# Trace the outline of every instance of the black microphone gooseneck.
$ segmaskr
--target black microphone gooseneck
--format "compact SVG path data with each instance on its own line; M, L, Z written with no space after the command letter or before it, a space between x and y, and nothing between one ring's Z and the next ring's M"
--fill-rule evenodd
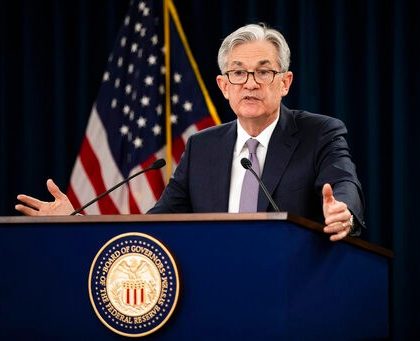
M263 190L265 194L272 206L276 212L280 212L279 208L278 207L274 201L272 197L268 191L266 187L260 178L255 172L252 168L252 164L250 160L246 158L242 158L241 161L241 165L246 169L250 171L254 175L258 182L260 186Z
M70 215L75 215L79 213L89 206L102 198L117 188L131 180L133 178L143 173L153 170L159 169L166 165L166 161L163 159L157 159L151 166L136 173L130 176L101 194L90 201L81 207L72 212Z

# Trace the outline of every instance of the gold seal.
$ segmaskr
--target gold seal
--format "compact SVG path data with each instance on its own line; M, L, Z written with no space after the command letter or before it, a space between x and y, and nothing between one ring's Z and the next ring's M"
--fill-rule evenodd
M109 329L121 335L128 336L145 336L157 330L164 325L174 311L179 296L179 279L177 267L172 256L162 243L151 236L141 233L132 232L119 235L113 238L104 245L97 254L92 264L89 275L89 294L92 305L97 316Z

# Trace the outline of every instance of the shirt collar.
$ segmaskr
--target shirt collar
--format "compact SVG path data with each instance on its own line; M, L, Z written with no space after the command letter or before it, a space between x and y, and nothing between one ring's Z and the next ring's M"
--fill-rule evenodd
M252 138L244 129L240 123L237 119L237 138L234 152L236 156L241 152L244 147L247 140ZM255 137L264 148L268 148L268 145L272 134L278 122L280 115L278 114L276 119L268 126L257 136Z

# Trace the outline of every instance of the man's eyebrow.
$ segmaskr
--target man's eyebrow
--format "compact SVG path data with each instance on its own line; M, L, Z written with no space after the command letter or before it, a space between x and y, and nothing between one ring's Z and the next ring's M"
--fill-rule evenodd
M265 65L270 64L271 65L272 64L270 60L261 60L263 61L259 61L258 64L261 65Z
M271 61L266 59L267 60L264 60L258 61L258 66L270 65L272 64ZM242 66L244 65L243 62L239 61L232 61L232 66Z
M233 60L232 65L238 66L242 66L244 64L242 62L238 61L234 61Z

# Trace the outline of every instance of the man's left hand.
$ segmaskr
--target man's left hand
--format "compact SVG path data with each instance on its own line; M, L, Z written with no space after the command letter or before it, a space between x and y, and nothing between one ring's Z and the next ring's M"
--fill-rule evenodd
M345 203L337 200L334 197L332 188L330 184L325 184L322 189L323 201L323 210L325 221L324 233L331 234L330 239L332 241L337 241L342 239L347 236L350 232L352 227L352 215Z

